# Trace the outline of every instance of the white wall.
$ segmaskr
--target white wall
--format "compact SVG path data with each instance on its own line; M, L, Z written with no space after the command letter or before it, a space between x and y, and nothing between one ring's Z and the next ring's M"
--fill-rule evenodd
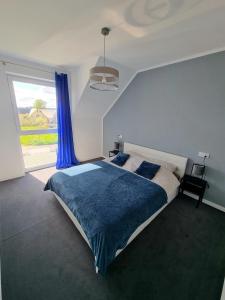
M3 64L0 64L0 117L0 181L5 180L16 177L23 176L24 172L24 166L21 154L21 150L19 142L19 138L14 117L13 110L7 78Z
M73 127L75 150L78 159L82 161L102 156L102 147L103 117L114 102L120 95L126 87L135 72L134 70L111 61L107 63L120 70L120 87L118 91L112 92L101 92L93 90L89 88L89 70L93 65L102 65L102 57L96 58L92 57L84 65L67 69L61 69L57 71L68 73L69 77L69 81L71 108L71 116ZM15 112L13 108L9 85L7 79L9 75L24 76L44 80L54 81L54 72L56 68L13 59L6 59L0 56L0 60L10 60L11 63L4 65L0 62L0 143L0 181L17 177L24 175L24 167L22 154L19 139L19 135L15 119Z
M11 59L10 60L11 63L4 64L0 61L0 131L0 181L14 178L19 177L24 175L24 165L21 148L19 140L19 132L17 127L15 111L13 104L14 99L11 94L8 80L8 76L12 75L30 77L50 81L54 80L54 72L53 68L29 63L23 61ZM8 61L9 59L5 57L0 56L0 60Z
M84 117L86 116L79 117L78 114L75 114L76 121L75 122L75 126L73 130L75 138L74 137L76 156L77 154L77 158L81 161L90 160L88 159L96 158L101 156L101 123L99 118L93 117Z
M120 95L126 87L136 70L134 70L122 65L120 65L112 61L107 61L108 65L112 66L118 69L120 73L120 77L119 90L111 92L104 92L93 90L89 87L89 69L95 65L103 65L103 60L101 56L97 59L88 60L86 64L78 68L74 68L70 70L71 76L72 113L72 118L74 137L76 154L78 159L81 161L90 159L102 156L102 138L103 126L102 118L114 102Z

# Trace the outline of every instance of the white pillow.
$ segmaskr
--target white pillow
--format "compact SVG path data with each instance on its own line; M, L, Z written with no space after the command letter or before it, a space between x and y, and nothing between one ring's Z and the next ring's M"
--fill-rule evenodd
M134 152L126 152L132 156L130 157L136 157L140 160L149 162L157 164L169 170L170 172L175 173L175 172L177 168L173 163L172 165L172 163L157 159L149 157L146 157L142 155L138 154Z
M123 166L124 169L129 170L127 171L135 172L143 161L144 161L143 157L140 157L136 155L133 155L129 153L130 155L130 156L126 162Z
M168 195L178 188L180 184L179 180L178 180L174 174L167 169L161 166L159 170L151 181L159 185L166 191L167 195Z

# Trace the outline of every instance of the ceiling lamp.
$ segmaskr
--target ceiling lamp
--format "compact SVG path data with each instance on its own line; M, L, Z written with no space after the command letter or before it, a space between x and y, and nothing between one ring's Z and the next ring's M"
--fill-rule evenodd
M97 90L104 91L113 91L118 89L119 79L119 71L116 69L105 65L105 39L108 34L109 36L110 28L105 27L101 29L101 33L104 37L104 65L102 66L96 66L90 69L90 88Z

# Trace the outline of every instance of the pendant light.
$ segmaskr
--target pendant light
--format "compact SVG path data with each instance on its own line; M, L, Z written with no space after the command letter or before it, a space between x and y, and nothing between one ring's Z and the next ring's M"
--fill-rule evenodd
M104 37L104 55L103 66L96 66L90 69L90 88L97 90L104 91L113 91L118 89L119 77L119 72L117 69L107 66L106 67L105 58L105 40L107 35L108 37L111 28L105 27L101 29L101 33Z

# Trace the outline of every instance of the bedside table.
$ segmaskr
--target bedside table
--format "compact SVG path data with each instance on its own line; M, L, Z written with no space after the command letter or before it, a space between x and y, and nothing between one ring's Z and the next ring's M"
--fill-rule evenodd
M112 157L116 155L121 151L118 150L110 150L109 153L109 157Z
M199 197L196 207L200 207L199 206L202 201L206 188L207 187L209 187L207 181L200 178L189 175L184 175L184 176L181 181L180 189L180 193L183 194L184 191L187 191L196 195Z

